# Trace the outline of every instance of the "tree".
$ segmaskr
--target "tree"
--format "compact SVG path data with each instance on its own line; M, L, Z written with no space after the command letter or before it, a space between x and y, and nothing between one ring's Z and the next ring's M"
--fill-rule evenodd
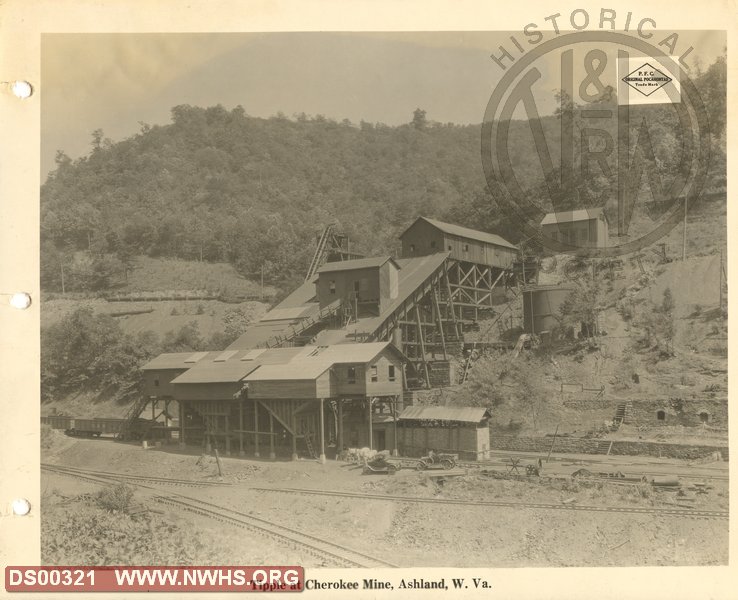
M601 281L599 277L593 280L585 274L573 284L573 289L559 307L558 315L556 317L558 322L557 333L559 337L568 337L581 335L587 338L597 334L597 323L602 297Z
M418 108L413 112L413 117L412 124L416 129L421 130L425 129L427 125L426 111Z

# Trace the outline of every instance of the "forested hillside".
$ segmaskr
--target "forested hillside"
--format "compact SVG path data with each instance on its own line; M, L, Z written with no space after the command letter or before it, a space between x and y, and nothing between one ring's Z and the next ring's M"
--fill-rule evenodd
M59 150L55 169L41 188L42 284L45 291L61 291L64 276L66 291L91 291L113 288L137 255L232 263L243 276L256 278L264 265L266 281L286 288L303 275L313 250L315 237L326 224L336 221L349 234L356 249L367 254L394 250L398 233L420 214L497 232L515 243L518 233L504 221L487 194L480 162L480 125L437 124L421 110L408 115L408 124L394 128L378 123L337 122L321 116L253 118L241 106L229 111L221 106L202 108L184 105L173 107L171 125L141 125L140 133L116 143L106 139L102 130L93 131L91 153L74 161ZM696 79L710 115L714 144L710 186L724 186L725 60L720 59ZM533 200L546 196L527 121L511 122L511 158ZM667 107L639 108L656 125L653 139L656 161L668 164L680 142L678 124ZM560 125L558 116L542 118L555 165ZM586 205L609 178L603 174L588 178L577 201ZM602 96L601 103L615 103L611 93ZM607 161L616 161L616 152Z

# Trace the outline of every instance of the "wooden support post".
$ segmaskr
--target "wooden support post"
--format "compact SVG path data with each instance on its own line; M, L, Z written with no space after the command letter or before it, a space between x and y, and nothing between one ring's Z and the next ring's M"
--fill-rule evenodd
M255 449L254 455L257 459L260 457L259 446L259 434L258 401L254 400L254 432Z
M461 331L459 330L459 326L456 315L454 305L448 272L447 270L444 276L448 297L448 307L450 311L453 322L455 332L457 339L457 341L461 341Z
M429 389L430 387L430 379L426 357L424 338L420 316L419 307L416 303L415 309L416 323L417 327L418 339L420 345L420 349L424 372L426 384Z
M225 437L225 448L226 456L230 456L231 439L230 438L229 415L225 415L224 419Z
M369 446L370 450L373 449L373 428L372 417L373 413L372 408L372 398L368 398L368 422L369 442Z
M243 431L244 429L244 416L243 412L244 404L244 400L242 397L239 401L239 456L245 456L244 447Z
M319 459L322 464L325 464L326 460L325 451L325 437L324 400L322 397L319 401L319 415L320 425L319 429L320 433L320 450Z
M338 453L343 452L344 443L343 420L343 413L342 408L343 404L343 400L339 399L337 408L338 414L337 418L338 422L337 427L337 447Z
M297 447L297 429L296 416L293 409L291 412L291 420L290 420L292 432L292 460L294 461L298 460Z
M271 412L269 412L269 422L270 434L269 438L270 446L269 458L272 460L276 459L275 447L274 430L274 421L273 416Z
M157 401L156 399L152 399L151 401L152 415L152 420L153 422L156 418L156 413L155 413Z
M398 443L397 416L397 408L398 396L395 396L392 403L393 415L393 450L392 452L393 456L398 456Z
M439 304L436 289L433 292L433 302L438 324L438 328L442 346L443 356L444 360L448 360L447 348L446 348L442 317Z
M179 444L184 446L186 442L185 439L185 407L183 402L179 400L179 424L180 428L179 437Z

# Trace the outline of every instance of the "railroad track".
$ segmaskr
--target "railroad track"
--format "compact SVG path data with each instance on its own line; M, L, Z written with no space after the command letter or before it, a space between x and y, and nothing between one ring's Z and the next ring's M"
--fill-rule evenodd
M233 483L223 482L210 482L168 478L117 473L101 471L87 470L59 465L50 465L42 462L42 469L49 470L54 470L58 472L67 472L71 474L77 473L89 475L95 475L111 479L124 480L132 482L143 482L177 486L180 487L232 487Z
M376 568L393 567L399 566L393 563L301 531L274 523L262 518L200 500L191 498L166 496L154 496L155 500L163 504L176 507L226 523L251 530L298 549L303 550L323 560L328 559L340 567Z
M728 511L718 511L691 509L678 509L647 507L615 507L586 505L504 501L469 501L465 500L413 497L345 492L339 491L315 490L300 488L277 488L249 487L248 489L256 491L275 492L299 495L301 494L360 499L412 503L437 504L496 507L521 508L609 513L651 514L652 515L707 519L728 519L729 515Z
M393 563L301 531L275 523L271 521L212 503L170 492L167 496L156 494L151 497L159 503L211 518L221 522L245 528L307 553L329 563L333 566L355 568L382 568L399 566ZM118 474L90 471L55 465L41 464L43 470L104 485L120 481ZM139 481L133 481L133 485L150 490L155 489Z
M662 476L675 476L687 480L706 480L729 481L729 475L707 474L690 472L654 471L628 471L628 473L639 476L657 477ZM554 463L551 473L551 477L558 477L569 478L565 472L553 473L561 470L565 466L570 466L573 468L581 468L582 465L602 465L598 467L589 467L595 471L608 471L606 470L622 471L622 468L614 468L618 466L615 462L611 466L597 461L581 461L575 464L565 465ZM478 469L476 470L485 469L498 470L503 473L507 473L510 468L510 463L503 461L459 461L458 465L463 468ZM518 465L518 468L524 471L525 465ZM530 465L534 462L531 458Z

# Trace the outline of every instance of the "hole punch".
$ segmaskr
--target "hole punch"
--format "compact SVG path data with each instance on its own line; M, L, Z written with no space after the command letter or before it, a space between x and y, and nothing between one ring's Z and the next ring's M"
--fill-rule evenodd
M11 83L11 90L13 94L18 98L22 100L29 98L33 93L33 89L32 85L28 82L23 80L18 80Z
M12 502L12 510L14 515L19 516L25 516L29 513L31 509L31 505L29 501L23 498L19 498Z
M20 310L24 310L28 308L31 304L31 296L27 293L23 292L19 292L11 295L9 302L12 307Z

